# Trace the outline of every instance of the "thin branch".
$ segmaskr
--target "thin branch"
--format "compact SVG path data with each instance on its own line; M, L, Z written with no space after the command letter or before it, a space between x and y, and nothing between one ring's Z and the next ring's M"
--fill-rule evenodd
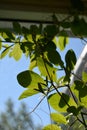
M46 70L48 75L51 82L51 84L54 88L56 91L64 101L69 108L70 106L67 102L66 100L58 90L55 85L54 85L50 75L47 67L44 59L44 56L42 55L43 60L44 64Z
M29 111L29 114L33 113L41 103L44 99L46 97L44 96L40 101L30 113Z
M47 99L48 108L51 115L51 109L48 101ZM51 116L50 114L50 119L51 125L52 123Z
M25 117L25 118L29 117L27 116L31 114L34 112L37 116L38 115L39 118L41 119L39 115L37 114L35 112L35 111L42 101L44 100L45 96L40 100L40 101L34 108L31 112L27 113ZM23 121L22 120L18 126L18 130L22 129L21 128L21 125Z
M64 22L74 16L72 15L70 15L68 16L61 21L62 22Z
M83 113L81 111L81 116L83 121L85 125L85 128L87 128L87 127L84 117Z
M74 73L72 71L71 74L75 76L75 77L81 81L82 81L82 79Z
M82 37L80 39L84 41L86 46L87 43L87 40Z
M70 125L68 129L69 130L70 130L70 126L71 128L77 120L76 118Z
M84 128L87 128L87 125L77 117L77 120L86 127Z
M25 43L27 42L23 42L17 41L18 42L12 41L2 41L4 40L0 41L0 42L5 43L14 43L14 44L19 43L22 44L20 43Z
M87 113L82 112L82 114L87 116Z
M70 84L66 85L67 86L69 90L71 95L77 105L77 101L72 91L71 90L70 86L68 85Z

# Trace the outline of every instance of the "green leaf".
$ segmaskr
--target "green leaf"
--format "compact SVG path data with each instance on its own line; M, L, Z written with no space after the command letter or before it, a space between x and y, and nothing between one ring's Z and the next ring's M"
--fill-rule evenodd
M56 50L56 46L54 42L54 40L52 41L50 41L46 44L45 49L47 50L51 49ZM47 42L45 40L42 42Z
M12 51L11 52L10 56L14 56L12 57L17 61L21 58L22 54L22 50L20 49L20 45L19 44L15 44L15 45Z
M39 74L32 72L34 71L25 70L27 71L24 71L20 73L17 75L17 79L20 85L26 88L27 86L27 88L38 89L38 83L42 84L45 84L45 81L39 76L41 75L37 75ZM43 86L44 86L45 85L43 85Z
M73 99L67 95L63 93L61 93L62 97L59 94L55 93L51 95L48 98L48 100L51 106L55 110L59 112L66 112L68 107L64 100L63 100L64 98L66 101L70 106L77 106ZM63 98L62 97L63 97Z
M87 82L87 73L86 72L82 72L82 78L83 82Z
M30 30L29 30L31 35L32 35L33 42L34 41L36 41L36 35L39 34L39 27L36 25L32 25L30 26Z
M34 44L30 42L26 42L26 41L22 40L23 43L21 43L20 48L21 48L21 50L23 51L23 53L28 53L28 54L31 53L34 48L33 48ZM28 52L29 52L29 53Z
M71 71L73 70L76 63L76 56L73 50L71 49L69 50L68 50L65 56L66 66L65 71L66 75L64 80L67 81L71 82L70 81Z
M2 30L2 34L1 32L0 35L3 39L9 38L8 37L5 32L5 30Z
M8 48L4 49L4 52L3 50L0 56L1 59L5 57L8 53L10 51L10 47L6 47Z
M8 41L14 40L15 39L15 35L12 33L14 32L12 32L8 29L0 29L1 32L0 35L3 39L11 39Z
M59 36L58 41L56 44L58 48L62 51L64 50L69 41L68 37L64 36Z
M72 113L73 113L73 115L77 116L78 114L78 112L75 106L72 106L68 108L67 111L67 112Z
M30 34L26 36L28 41L31 43L33 43L33 39L31 34Z
M29 70L33 70L37 65L37 64L36 60L34 60L30 62Z
M2 43L0 38L0 51L2 48Z
M69 22L61 22L61 26L66 29L66 28L70 28L71 27L71 23Z
M75 81L71 88L72 88L72 90L76 97L80 105L82 105L87 108L87 85L81 81Z
M20 95L19 100L23 99L24 98L28 98L26 97L32 96L38 93L38 91L36 91L36 90L32 88L29 88L26 90Z
M64 87L68 84L68 83L69 82L64 80L65 76L60 77L57 81L58 87L62 87L60 86Z
M38 34L39 30L38 26L36 25L31 25L30 28L30 33L32 34L36 34L34 35Z
M42 58L38 57L37 60L37 65L41 73L41 75L45 76L46 77L47 76L49 80L49 76L50 73L50 76L52 79L52 80L56 82L56 77L57 79L56 74L57 69L55 68L48 62L45 60L44 62ZM44 63L45 61L45 65ZM47 69L48 71L47 73ZM49 73L48 75L48 72L49 72Z
M67 112L72 113L73 113L73 115L77 116L83 107L81 106L80 105L77 109L75 106L72 106L68 108L67 111Z
M13 22L13 28L16 33L21 34L22 29L21 28L20 24L17 22Z
M74 65L76 64L76 56L73 50L71 49L72 50L68 50L65 56L66 66L66 68L70 70L70 71L74 69Z
M25 36L29 34L29 29L25 27L22 27L22 32Z
M46 126L41 130L62 130L60 126L54 124L50 124Z
M46 48L47 52L47 55L50 62L56 65L59 65L63 67L63 63L64 64L62 60L61 61L61 57L60 54L55 50L57 49L53 49L51 46L51 43L49 47L50 48Z
M58 27L55 25L47 25L44 29L45 36L46 34L49 39L50 37L50 40L53 39L54 35L55 37L59 31Z
M83 18L81 20L79 17L75 17L73 22L71 24L71 29L73 33L77 36L87 36L87 30L86 32L87 28L87 24ZM85 29L84 30L84 28L85 28ZM83 30L83 31L82 32L82 30Z
M14 40L15 38L13 34L13 33L8 30L5 30L6 35L8 36L11 41L11 39Z
M51 113L50 115L52 120L57 123L60 124L58 123L63 124L67 124L67 121L65 117L64 116L64 115L56 113Z
M38 89L37 90L42 93L44 94L44 91L41 84L39 82L38 84Z

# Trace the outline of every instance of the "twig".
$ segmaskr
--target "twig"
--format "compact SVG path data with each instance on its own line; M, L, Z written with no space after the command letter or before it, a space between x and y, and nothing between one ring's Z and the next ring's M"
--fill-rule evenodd
M70 84L66 85L68 88L70 92L70 93L74 100L77 105L77 101L72 91L71 90L70 86L68 85Z
M84 117L83 113L81 111L81 116L83 121L85 125L85 128L87 128L87 127Z
M70 128L71 127L72 127L77 120L76 118L70 125L68 129L69 130Z
M42 101L44 100L45 96L40 100L40 101L31 112L28 113L30 114L35 111Z
M70 106L62 95L58 90L55 85L54 85L50 75L47 67L44 59L44 58L43 54L42 56L44 64L46 70L48 75L51 82L51 84L54 88L56 91L64 101L69 108Z

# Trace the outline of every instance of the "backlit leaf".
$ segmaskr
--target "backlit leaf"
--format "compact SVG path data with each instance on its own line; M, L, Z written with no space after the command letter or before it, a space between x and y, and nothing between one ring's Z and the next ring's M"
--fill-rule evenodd
M61 77L57 80L58 87L62 87L60 86L64 87L68 84L68 83L69 82L64 80L65 77L63 76Z
M0 38L0 51L2 47L2 43Z
M5 57L8 53L10 51L10 47L8 47L3 51L2 52L0 56L1 59Z
M85 82L87 82L87 73L86 72L82 72L82 80Z
M20 73L17 75L17 79L20 85L24 87L31 88L32 88L35 89L33 88L38 89L38 83L45 84L45 81L39 76L41 75L37 75L39 74L32 72L34 71L25 70L27 71L24 71Z
M61 114L55 113L51 113L50 115L52 120L57 123L60 124L58 123L67 124L67 121L65 117Z
M68 37L60 36L58 39L58 40L57 44L56 44L58 48L62 51L64 50L69 41Z
M75 95L77 99L80 104L87 108L87 88L86 84L81 81L75 81L71 88L72 88L72 90Z
M36 65L36 60L34 60L30 62L29 70L33 70L33 68L35 68L37 64Z
M21 58L22 54L22 50L20 49L20 45L19 44L15 44L15 45L12 51L10 56L14 56L12 57L17 61Z
M5 31L6 34L9 38L10 39L14 40L15 38L13 34L13 33L8 30Z
M52 78L53 81L56 81L56 71L57 69L52 66L49 62L45 61L45 65L43 59L39 57L37 58L37 65L41 73L41 75L42 75L46 77L47 75L48 79L49 79L49 74L50 74L50 76ZM47 72L48 69L48 72ZM48 74L48 73L50 73Z
M62 99L61 97L59 94L55 93L51 95L48 97L48 100L52 108L60 112L66 112L68 107L68 105L66 105L69 104L71 106L76 106L76 104L72 98L67 95L63 93L61 93L62 97L63 97ZM63 99L63 98L67 101L65 102ZM66 102L68 103L66 104Z
M4 29L0 30L1 31L0 36L4 39L9 39L9 41L14 40L15 39L15 35L12 33L14 32L12 32L8 29Z
M50 124L46 126L41 130L62 130L60 126L54 124Z
M32 96L38 93L39 92L33 89L34 88L29 88L26 90L20 95L19 100L25 98L30 97L28 96Z
M29 39L29 42L33 43L32 35L30 34L28 35L27 36L28 41Z

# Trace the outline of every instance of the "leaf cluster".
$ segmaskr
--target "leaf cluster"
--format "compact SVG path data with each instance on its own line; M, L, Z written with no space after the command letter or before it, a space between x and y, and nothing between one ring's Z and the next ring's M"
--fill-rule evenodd
M72 21L67 20L60 22L56 21L56 25L54 20L54 24L50 25L43 26L42 24L38 25L32 25L28 28L21 26L21 24L13 22L13 31L1 29L0 32L0 48L1 52L0 57L1 59L5 57L9 53L9 57L13 57L17 62L21 57L23 55L30 58L29 68L26 70L18 74L17 77L18 82L21 86L25 88L24 92L20 95L19 99L28 98L36 94L40 93L46 97L49 103L50 107L52 107L55 111L55 113L50 113L50 117L53 122L56 122L56 124L50 124L43 128L43 130L62 130L61 124L68 125L69 125L69 121L72 113L75 118L75 121L79 121L84 127L85 129L87 126L86 121L86 117L84 117L84 111L83 111L87 106L87 100L86 102L87 94L87 75L84 71L82 74L82 80L78 80L73 83L71 88L70 80L73 73L72 72L76 63L76 56L73 50L72 49L68 50L66 54L65 55L65 61L61 58L61 54L59 52L64 50L66 46L69 42L68 33L67 35L66 29L70 28L73 33L75 36L79 36L86 35L86 31L85 31L84 27L87 28L87 24L84 19L75 16ZM65 87L70 90L70 95L67 94L63 92L63 87ZM61 71L63 71L64 75L59 78L57 74ZM34 68L37 68L37 72L34 71ZM79 114L80 115L82 119L79 118ZM60 87L62 91L60 93ZM83 29L83 34L82 32Z

